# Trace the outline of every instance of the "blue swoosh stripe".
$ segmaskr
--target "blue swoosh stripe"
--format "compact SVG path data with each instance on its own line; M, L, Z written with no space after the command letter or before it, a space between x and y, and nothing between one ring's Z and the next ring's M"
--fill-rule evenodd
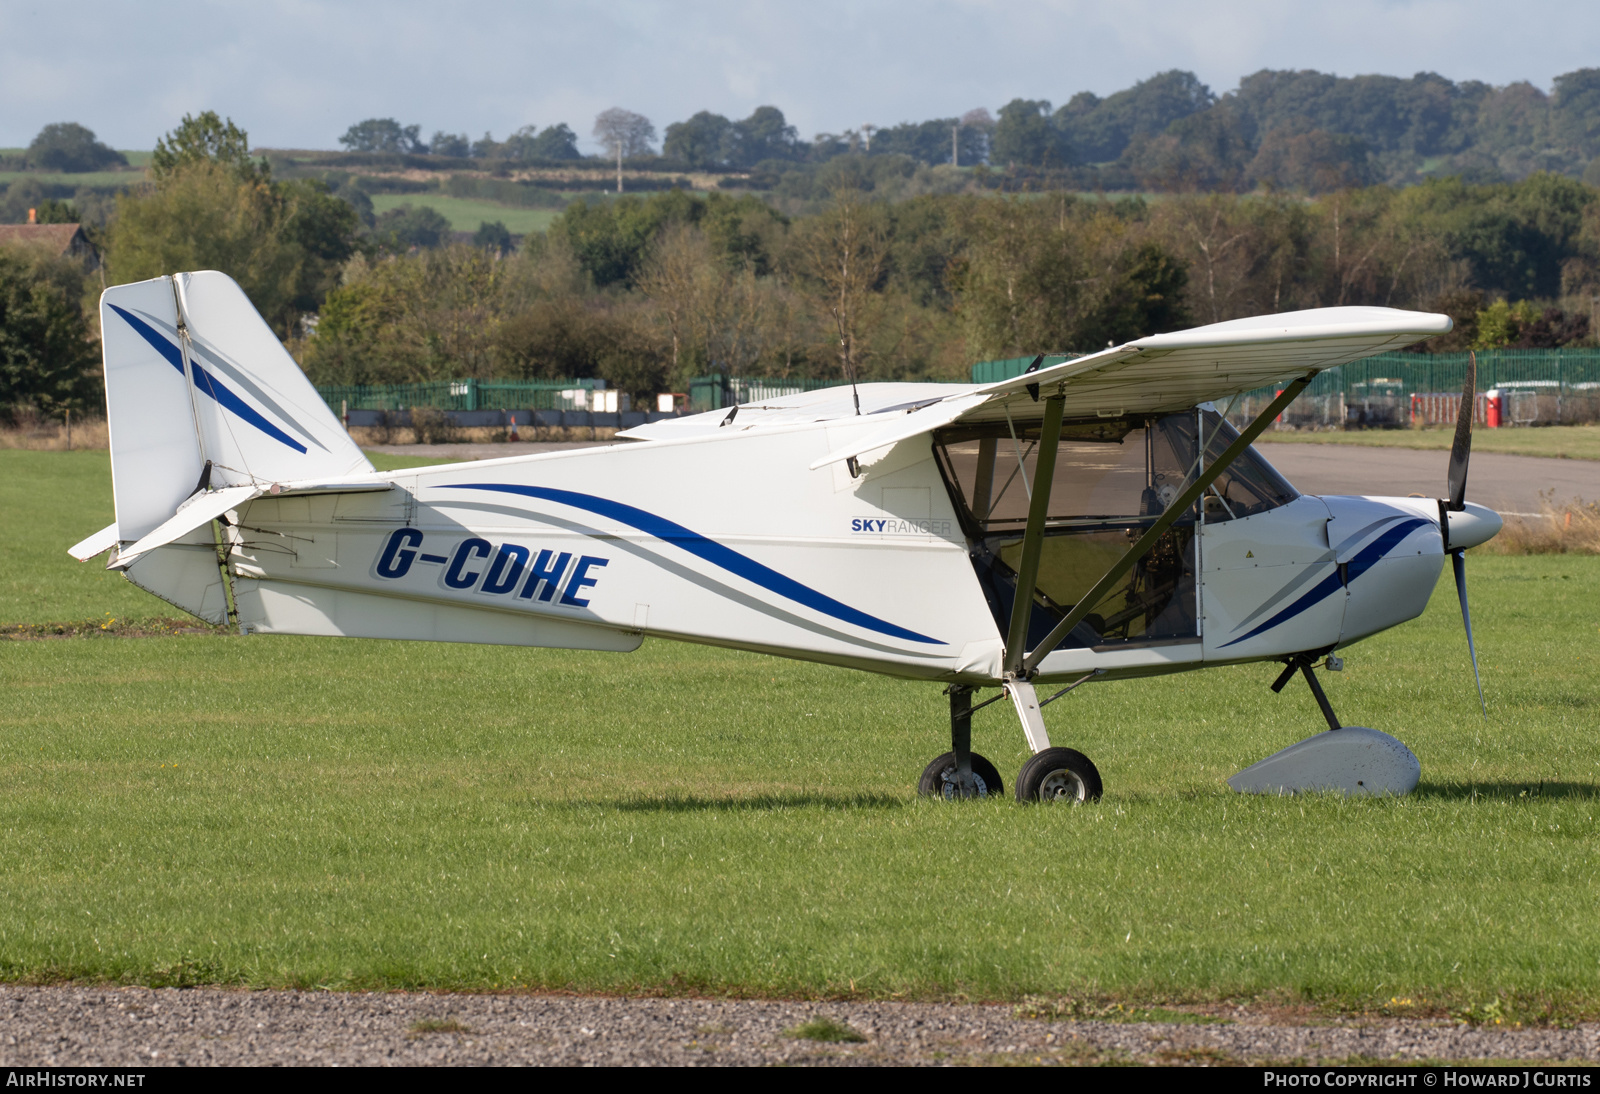
M1412 518L1394 526L1386 531L1351 559L1347 566L1348 578L1352 583L1408 536L1415 528L1428 525L1428 521Z
M1350 582L1366 572L1416 528L1429 523L1413 517L1389 529L1354 556L1345 568ZM1331 574L1294 603L1247 633L1218 647L1225 648L1256 636L1305 611L1334 593L1344 585L1337 568Z
M1223 644L1219 649L1247 640L1260 634L1299 614L1325 599L1339 589L1343 585L1337 566L1328 576L1311 590L1292 604L1242 636Z
M220 382L199 363L191 358L190 364L194 375L196 388L219 404L262 432L302 454L307 453L307 448L285 433L250 406L228 387ZM184 370L182 355L177 346L159 332L130 312L114 304L108 305L182 374Z
M682 549L774 593L826 615L881 634L910 641L938 645L947 645L941 641L892 624L833 599L738 552L670 520L626 504L578 492L551 488L502 484L451 484L448 488L502 492L555 502L610 518Z

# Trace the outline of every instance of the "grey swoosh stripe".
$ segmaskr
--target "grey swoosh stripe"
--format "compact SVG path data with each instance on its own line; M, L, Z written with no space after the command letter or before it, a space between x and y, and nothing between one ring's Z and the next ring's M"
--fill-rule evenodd
M1310 564L1298 575L1237 624L1235 630L1244 627L1294 594L1307 584L1323 576L1316 567L1332 561L1335 557L1335 551L1329 550Z
M293 429L305 441L323 451L328 451L321 443L257 385L237 364L221 356L220 352L209 346L191 330L190 340L195 352L255 398L259 403L273 412L281 422ZM177 344L178 335L175 327L156 317L140 311L139 315L166 334Z
M514 517L524 521L531 517L537 517L539 521L579 533L594 539L605 541L708 591L765 615L776 618L799 628L847 643L903 657L910 653L924 655L922 650L908 651L880 644L838 631L766 603L710 577L698 573L639 544L579 523L543 513L531 514L528 510L482 503L451 503L451 509L469 509ZM929 652L926 656L928 660L943 660L940 655Z
M1393 515L1373 522L1347 537L1335 547L1335 552L1343 552L1345 548L1359 540L1376 529L1393 522L1409 518L1403 515Z

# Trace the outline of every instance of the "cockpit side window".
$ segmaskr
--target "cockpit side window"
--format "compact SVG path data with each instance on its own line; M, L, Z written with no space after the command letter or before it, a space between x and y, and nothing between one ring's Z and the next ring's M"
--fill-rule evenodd
M1204 504L1205 523L1212 524L1260 513L1287 503L1299 496L1297 491L1251 446L1223 472L1206 492ZM1213 409L1200 411L1199 421L1205 440L1207 462L1217 459L1238 436L1238 431Z
M1064 423L1053 478L1028 640L1032 646L1086 594L1108 567L1152 524L1179 493L1195 462L1197 419L1193 412L1159 418L1100 419ZM1039 485L1036 472L1041 426L1002 421L961 426L935 434L935 451L971 540L973 564L1002 634L1008 629L1030 500ZM1064 645L1093 647L1189 640L1197 635L1193 545L1197 512L1186 513L1120 583L1099 601Z
M1051 487L1048 527L1157 516L1179 491L1193 459L1195 441L1192 414L1156 419L1119 419L1064 423ZM971 528L981 532L1021 531L1025 527L1032 493L1036 485L1040 423L1014 426L1004 421L943 430L935 440L941 464Z

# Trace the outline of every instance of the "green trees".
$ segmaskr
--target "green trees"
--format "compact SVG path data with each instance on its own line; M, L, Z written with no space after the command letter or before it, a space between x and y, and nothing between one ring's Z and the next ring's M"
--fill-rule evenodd
M81 303L85 290L82 267L69 261L0 248L0 411L9 414L18 404L31 404L47 416L59 416L66 408L81 412L101 405L100 383L94 369L99 353Z
M736 122L703 110L686 121L669 125L664 134L663 155L694 168L748 168L769 160L795 160L803 154L794 126L788 125L781 110L771 105L758 107L747 119Z
M225 121L213 111L206 111L196 117L186 114L179 126L158 141L151 158L150 168L153 178L159 183L185 168L204 163L220 165L242 179L266 180L268 173L265 163L256 161L250 154L247 134L229 119Z
M663 155L670 159L681 161L690 167L700 169L722 166L728 163L733 143L732 131L733 125L728 118L702 110L685 121L671 124L666 128L663 143Z
M1553 138L1577 157L1591 161L1600 156L1600 68L1586 68L1555 77L1551 128Z
M959 119L949 118L916 123L905 123L880 130L873 136L872 149L874 154L904 154L927 164L950 163L953 149L953 135L957 138L956 148L962 152L960 162L969 166L977 163L985 152L982 132L970 126L963 128Z
M542 130L529 147L528 160L574 160L582 157L578 149L576 134L564 123L559 123Z
M1185 296L1187 267L1169 252L1136 203L1115 206L1057 195L1045 201L993 200L972 207L971 244L958 285L958 310L965 322L968 348L974 357L1001 357L1046 351L1090 351L1108 344L1189 325Z
M472 245L477 248L490 250L501 255L509 254L513 248L513 236L502 221L489 222L482 222L474 235Z
M471 154L471 143L466 134L450 134L443 131L435 131L427 146L431 155L458 158L468 158Z
M442 244L450 233L450 222L433 208L425 205L414 207L408 202L378 215L375 220L372 238L378 245L393 251L404 251L412 247L431 248Z
M428 152L428 147L420 141L420 125L401 126L394 118L371 118L351 125L338 140L348 151L403 154Z
M493 241L352 261L330 295L304 359L318 381L437 379L464 375L542 378L598 376L638 396L679 389L690 376L708 373L870 379L961 379L972 360L1048 351L1085 352L1164 330L1298 308L1366 304L1445 310L1458 317L1461 335L1447 345L1565 345L1588 337L1578 300L1600 283L1600 193L1557 175L1483 188L1448 179L1399 190L1382 186L1340 189L1312 200L1286 193L1190 193L1156 201L1087 199L1061 193L1016 195L932 194L896 203L880 198L867 166L899 157L849 156L829 164L834 191L814 214L786 219L757 197L677 191L570 206L545 235L528 237L521 252L496 259Z
M152 160L152 185L119 196L106 262L116 282L136 281L184 270L217 269L235 278L269 322L287 333L298 314L315 310L354 251L357 212L318 181L272 182L266 165L250 156L247 133L209 111L197 118L186 116L182 124L159 142Z
M1174 123L1211 108L1217 99L1193 73L1170 69L1102 100L1089 92L1078 93L1051 118L1065 147L1064 163L1100 163L1116 160L1135 141L1157 136Z
M46 125L32 141L26 153L27 163L49 170L73 173L97 171L114 166L125 166L128 162L123 155L98 141L92 131L81 125L69 122Z
M286 209L269 184L242 178L220 163L200 160L170 174L155 188L143 193L128 194L119 200L108 266L117 282L138 281L178 271L216 269L233 276L268 320L281 319L293 298L299 258L286 233Z
M1049 120L1050 103L1045 100L1026 100L1018 98L1001 107L992 142L991 160L1000 165L1015 164L1034 166L1058 166L1067 162L1059 133Z

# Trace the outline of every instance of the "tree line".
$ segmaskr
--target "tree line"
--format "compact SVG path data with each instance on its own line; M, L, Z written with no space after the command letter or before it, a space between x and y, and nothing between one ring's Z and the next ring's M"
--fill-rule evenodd
M925 165L985 165L1022 174L1048 186L1174 192L1268 188L1320 192L1379 183L1401 185L1453 175L1475 182L1518 180L1542 170L1600 183L1600 67L1556 75L1550 94L1525 81L1497 87L1475 80L1457 82L1427 71L1408 78L1374 75L1343 77L1312 71L1260 70L1220 97L1189 71L1165 71L1103 98L1085 90L1053 108L1051 100L1016 98L991 114L981 107L962 116L817 134L804 141L776 106L762 106L740 121L705 110L665 128L658 154L653 141L631 145L629 153L696 170L759 170L770 176L850 154L905 156ZM439 132L425 144L416 125L403 127L393 119L371 119L352 126L339 141L350 149L527 162L577 160L576 136L567 125L520 129L501 142Z
M312 378L325 383L400 382L456 376L539 378L598 376L636 394L682 389L689 377L706 373L878 379L962 379L973 360L1053 351L1087 351L1159 331L1298 308L1367 304L1446 311L1456 319L1456 330L1422 350L1591 344L1590 298L1600 291L1600 193L1575 180L1541 173L1521 183L1477 186L1446 179L1410 188L1366 187L1311 200L1282 195L1183 195L1160 201L1086 198L1075 195L927 195L896 203L874 200L871 190L840 185L817 214L790 218L752 195L668 193L570 206L546 235L532 238L513 257L464 246L353 261L298 351Z
M455 378L599 378L639 396L684 388L690 377L713 372L768 376L962 380L972 360L1046 352L1083 352L1163 330L1297 308L1365 304L1447 311L1457 329L1420 350L1594 344L1593 302L1600 297L1600 191L1568 176L1543 171L1516 183L1476 184L1450 177L1409 187L1353 186L1315 197L1280 192L1179 194L1158 198L1070 193L908 192L878 170L893 157L838 157L814 177L819 189L799 212L754 193L670 191L572 202L545 233L513 241L490 230L466 242L400 243L367 227L358 211L319 179L277 179L233 122L210 113L188 118L156 145L147 182L118 195L103 238L107 282L124 283L179 270L215 268L235 277L317 383L373 383ZM49 413L96 405L94 293L99 289L65 261L17 252L0 254L0 407L29 401Z

